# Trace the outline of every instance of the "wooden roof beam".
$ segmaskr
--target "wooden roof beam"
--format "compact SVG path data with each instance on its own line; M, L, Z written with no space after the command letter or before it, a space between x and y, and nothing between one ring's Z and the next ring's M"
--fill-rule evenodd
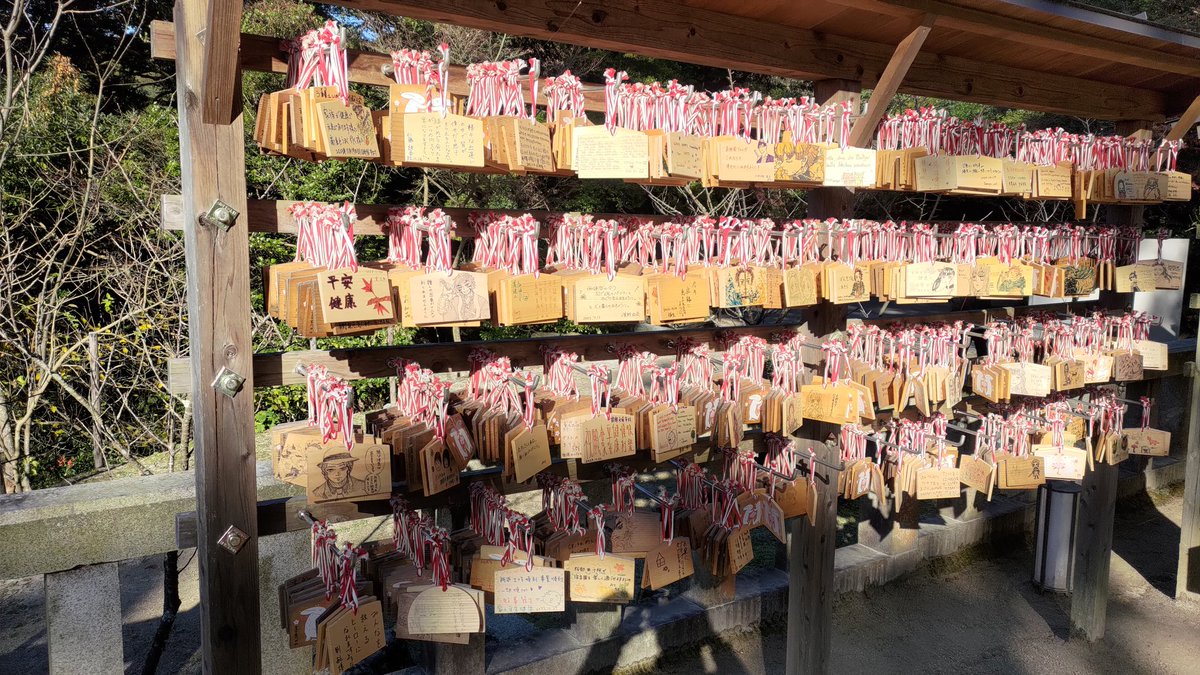
M203 122L209 124L231 124L241 110L240 74L238 66L243 0L208 0L206 28L200 39L203 45L203 57L201 99Z
M1176 141L1181 139L1189 133L1191 129L1200 119L1200 96L1197 96L1174 124L1164 138L1168 141Z
M635 0L506 0L497 3L474 0L332 0L334 4L487 30L699 64L811 80L835 78L860 81L866 86L875 85L890 59L894 46L802 29L773 22L699 9L676 3L648 3ZM978 60L924 53L918 55L899 90L918 95L1104 119L1162 118L1167 104L1163 92L1038 71L1015 69Z
M872 92L866 111L856 121L850 133L849 144L855 147L868 147L881 120L924 43L932 28L934 20L933 15L925 15L918 26L901 41Z
M1171 73L1200 77L1200 61L1190 60L1137 45L1120 42L1041 24L1034 24L1026 21L940 0L829 0L844 6L896 16L911 16L921 13L936 15L938 26L1006 40L1035 47L1058 50Z

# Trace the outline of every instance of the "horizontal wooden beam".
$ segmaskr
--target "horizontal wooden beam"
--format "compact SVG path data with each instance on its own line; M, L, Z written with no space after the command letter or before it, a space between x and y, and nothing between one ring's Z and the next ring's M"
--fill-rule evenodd
M334 0L334 4L590 47L627 52L703 65L811 80L837 78L861 81L865 87L877 83L895 47L882 44L687 6L681 3L648 3L637 0L506 0L502 2L479 2L475 0ZM919 54L900 90L917 95L1105 119L1162 119L1166 108L1166 96L1162 92L1031 70L1016 69L980 60L933 54Z
M1051 26L1045 23L1036 23L942 0L829 0L848 7L901 17L927 14L936 15L938 27L953 29L1039 48L1068 52L1124 64L1200 78L1200 62L1157 51L1140 45L1118 42L1096 36Z
M288 209L297 201L283 200L258 200L250 199L248 203L247 213L240 217L245 218L250 232L271 233L296 233L295 222ZM455 221L457 236L464 238L474 237L475 233L467 221L472 213L490 213L515 216L529 214L542 221L562 214L562 211L465 208L440 207ZM384 235L389 209L403 205L354 204L358 220L354 223L355 235ZM183 230L182 199L181 195L162 195L161 200L161 225L163 229L177 231ZM656 222L665 222L679 217L655 214L651 215L637 215L638 218ZM598 219L614 219L628 216L631 214L591 214ZM548 236L550 232L543 230L542 237Z
M245 70L287 74L287 54L281 47L281 40L277 38L243 33L240 38L239 66ZM384 75L381 67L393 64L390 55L374 52L349 50L347 54L347 73L350 81L359 84L385 86L395 83L393 79ZM175 60L174 25L168 21L151 21L150 33L152 58L168 60ZM585 109L589 111L604 111L603 84L584 83ZM450 90L453 95L464 96L468 95L468 85L464 67L460 65L451 65L449 74ZM539 104L545 105L545 95L539 89Z
M254 386L265 387L305 383L305 378L295 372L296 365L324 365L331 374L350 380L395 376L395 369L387 364L395 360L412 360L437 373L466 372L470 367L468 356L474 347L485 347L510 358L516 368L541 366L543 359L542 346L577 353L583 361L607 361L615 359L617 346L630 345L638 350L663 355L674 354L676 342L685 337L701 342L716 343L724 337L750 335L768 339L775 333L790 333L807 325L801 321L788 323L727 328L701 327L673 330L654 330L593 335L572 335L470 342L424 344L333 350L311 350L255 354L253 360ZM191 368L189 359L170 359L168 366L168 391L176 395L190 393Z

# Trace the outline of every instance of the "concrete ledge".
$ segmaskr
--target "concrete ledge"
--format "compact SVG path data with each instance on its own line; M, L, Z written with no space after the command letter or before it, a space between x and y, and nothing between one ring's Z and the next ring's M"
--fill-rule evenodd
M0 540L21 544L0 547L0 579L20 578L36 574L57 572L85 565L126 560L176 550L175 514L195 510L195 474L190 471L82 484L0 496ZM300 489L274 480L268 461L258 463L258 500L269 500L296 495Z

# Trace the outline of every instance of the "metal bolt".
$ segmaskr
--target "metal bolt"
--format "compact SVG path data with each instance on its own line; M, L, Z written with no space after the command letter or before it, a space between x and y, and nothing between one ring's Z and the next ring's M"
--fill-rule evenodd
M233 554L237 554L248 540L248 535L235 526L230 525L218 540L218 544Z
M218 373L211 385L215 389L219 392L231 398L235 397L241 390L245 381L245 378L225 367Z
M228 227L232 225L233 215L230 209L224 206L219 206L213 210L213 219L219 223Z
M200 215L200 220L202 224L219 227L224 230L228 230L233 227L239 215L238 211L229 205L220 200L216 200L205 213Z

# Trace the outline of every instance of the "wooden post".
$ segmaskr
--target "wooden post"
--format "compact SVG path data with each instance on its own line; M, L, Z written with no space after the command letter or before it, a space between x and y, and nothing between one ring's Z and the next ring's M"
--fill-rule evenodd
M1184 490L1175 600L1200 603L1200 379L1196 373L1196 364L1200 364L1200 340L1188 374L1191 378L1191 393L1189 403L1187 449L1185 460L1185 471ZM1190 255L1192 261L1200 258L1200 254L1193 248Z
M807 518L796 518L790 523L787 547L789 584L786 672L792 675L816 675L829 672L831 667L833 582L837 523L838 473L817 464L817 505L816 525L810 525ZM852 216L854 194L845 188L819 188L808 191L808 216L818 218ZM814 83L816 99L822 104L853 101L852 114L858 114L861 98L861 83L849 80L823 80ZM845 309L823 301L811 312L809 324L811 331L819 337L845 326ZM814 424L818 458L831 464L839 462L839 452L823 444L829 434L836 433L837 425Z
M210 124L203 122L205 41L219 41L208 21L209 3L204 0L178 0L175 6L177 89L188 290L188 306L194 414L195 463L202 650L202 662L205 673L257 673L261 671L255 453L254 442L247 218L243 215L228 229L199 221L218 199L244 215L246 208L244 129L240 109L235 109L230 124ZM240 392L230 396L217 392L214 383L222 369L245 379ZM231 526L242 532L240 548L234 553L217 543Z
M1105 632L1113 527L1119 470L1115 464L1097 463L1093 471L1087 473L1083 482L1077 525L1075 560L1071 614L1072 634L1093 641L1099 640ZM1143 207L1111 206L1110 219L1116 224L1141 225ZM1128 135L1149 128L1150 123L1145 121L1117 122L1117 133ZM1120 306L1129 298L1113 293L1102 293L1101 304L1108 306Z

